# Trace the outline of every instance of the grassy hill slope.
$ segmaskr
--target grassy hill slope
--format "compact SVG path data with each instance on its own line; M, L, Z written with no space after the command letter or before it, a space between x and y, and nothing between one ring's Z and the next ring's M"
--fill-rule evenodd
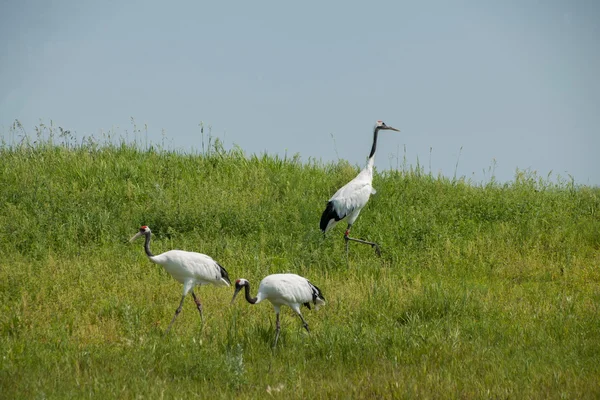
M218 144L209 154L188 155L152 149L143 151L130 144L69 146L27 142L0 148L0 392L4 398L165 397L257 398L269 395L293 398L337 397L348 398L394 397L465 398L600 398L600 189L545 181L532 174L519 173L513 183L477 185L425 174L419 169L375 174L376 192L353 228L353 235L380 242L383 256L377 257L370 247L351 244L347 263L342 236L345 223L323 239L317 225L327 199L359 171L345 162L325 164L266 156L246 156L239 150L224 151ZM275 272L297 272L321 287L329 304L319 310L303 312L313 331L309 336L289 309L282 309L282 330L278 350L271 352L275 317L270 303L251 306L240 299L230 307L233 289L202 287L196 291L204 302L204 327L190 298L168 337L161 336L179 302L182 286L146 258L140 242L126 243L142 224L152 227L154 254L175 248L208 253L227 269L232 279L245 277L256 286L262 277Z

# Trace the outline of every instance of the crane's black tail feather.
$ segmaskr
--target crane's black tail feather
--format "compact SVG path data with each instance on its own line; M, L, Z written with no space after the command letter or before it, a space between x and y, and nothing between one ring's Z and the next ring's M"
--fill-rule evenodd
M344 217L340 217L337 213L334 208L333 202L329 201L327 204L326 208L322 214L320 222L320 227L321 231L325 232L329 223L332 219L336 221L336 222L342 219Z
M308 282L310 286L312 291L313 303L315 304L315 308L318 309L319 306L322 305L326 304L325 299L320 289L309 281L310 282Z
M217 263L218 267L219 266L221 274L221 278L225 280L225 281L231 285L231 282L227 271L221 265Z

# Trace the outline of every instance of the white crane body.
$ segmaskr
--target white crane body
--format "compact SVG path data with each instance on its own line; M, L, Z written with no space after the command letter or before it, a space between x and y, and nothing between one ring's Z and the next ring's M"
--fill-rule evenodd
M266 277L260 282L257 297L256 304L263 300L269 300L275 308L283 305L287 305L299 314L301 305L314 302L316 310L326 302L320 296L320 291L309 281L305 278L295 274L274 274Z
M324 232L328 231L332 228L341 220L347 217L347 224L352 225L358 217L361 211L367 203L371 195L377 192L372 186L373 172L373 167L370 161L366 168L361 171L357 176L337 191L329 200L329 202L335 214L329 217L325 226Z
M160 265L177 281L183 284L185 289L183 294L186 295L194 286L212 284L218 286L230 286L229 282L222 276L222 267L213 259L209 256L204 254L180 250L171 250L159 255L149 257L150 261Z

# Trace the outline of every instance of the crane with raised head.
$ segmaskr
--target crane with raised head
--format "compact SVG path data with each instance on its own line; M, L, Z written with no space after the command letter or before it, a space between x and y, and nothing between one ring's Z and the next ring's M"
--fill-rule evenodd
M346 253L348 253L348 242L352 241L373 246L379 256L380 250L378 243L355 238L349 236L351 228L369 199L371 194L377 193L372 186L374 161L379 131L384 130L390 130L399 132L400 130L387 125L382 121L378 120L376 123L373 134L373 141L366 167L353 179L337 191L329 200L322 214L320 222L320 230L325 233L335 226L341 220L347 217L347 228L344 234L344 238L346 243Z

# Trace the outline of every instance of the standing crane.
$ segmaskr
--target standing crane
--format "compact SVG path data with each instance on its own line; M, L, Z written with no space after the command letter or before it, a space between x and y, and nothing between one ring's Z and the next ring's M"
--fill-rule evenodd
M300 308L302 304L311 310L310 302L314 303L316 309L325 304L325 300L321 291L307 279L301 276L294 274L287 273L285 274L273 274L266 277L260 282L257 296L253 298L250 297L250 283L245 279L238 279L235 283L235 291L231 303L233 303L238 293L245 287L245 298L251 304L256 304L264 300L270 301L274 308L276 315L276 335L273 347L276 347L280 331L280 305L288 305L299 316L303 323L303 327L310 333L309 327L302 315Z
M325 233L332 228L341 220L347 217L348 226L344 234L344 238L346 243L346 254L348 254L348 242L351 241L370 245L375 248L377 254L380 255L380 249L377 243L355 238L349 236L351 227L368 201L371 194L377 193L372 186L374 160L379 130L391 130L399 132L400 130L387 125L382 121L378 120L374 129L372 147L368 159L367 166L352 180L337 191L329 200L320 220L320 229Z
M145 241L144 246L145 252L151 262L161 265L174 279L183 284L183 292L180 303L165 333L167 334L182 309L186 295L191 292L203 324L203 316L202 305L199 299L194 292L193 288L198 285L211 284L218 286L230 286L231 283L227 271L219 264L209 256L204 254L179 250L171 250L158 255L153 255L150 249L151 231L148 226L142 226L136 234L128 242L132 242L141 236L145 236Z

